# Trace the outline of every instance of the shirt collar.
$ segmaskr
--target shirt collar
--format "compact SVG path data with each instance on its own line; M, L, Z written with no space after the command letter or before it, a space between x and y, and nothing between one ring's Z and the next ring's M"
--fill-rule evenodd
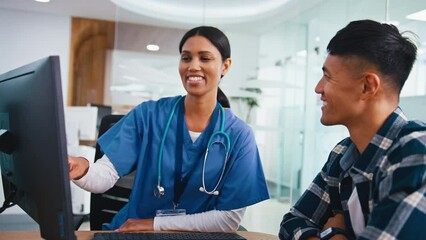
M372 178L372 173L374 169L377 165L379 160L382 159L383 154L382 153L388 150L396 139L399 133L405 124L407 124L407 118L399 107L395 111L391 113L384 123L379 129L373 138L368 145L366 149L354 163L354 170L360 173L371 180Z

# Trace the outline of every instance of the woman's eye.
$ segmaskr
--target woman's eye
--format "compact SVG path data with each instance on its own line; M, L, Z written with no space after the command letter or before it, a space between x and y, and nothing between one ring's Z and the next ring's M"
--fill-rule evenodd
M181 61L189 61L190 59L190 57L186 56L181 56Z

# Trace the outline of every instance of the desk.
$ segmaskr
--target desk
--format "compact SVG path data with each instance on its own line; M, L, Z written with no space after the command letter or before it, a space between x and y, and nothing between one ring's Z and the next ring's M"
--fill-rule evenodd
M3 240L44 240L40 237L40 233L37 231L18 231L14 232L0 232L0 239ZM248 239L249 240L278 240L278 237L270 234L260 233L256 232L242 231L238 231L237 233L242 236ZM94 231L77 231L76 234L78 240L91 240L93 236Z

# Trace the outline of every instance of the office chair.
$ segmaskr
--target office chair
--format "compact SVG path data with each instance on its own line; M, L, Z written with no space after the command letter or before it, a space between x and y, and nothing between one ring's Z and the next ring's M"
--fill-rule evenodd
M132 186L121 186L118 183L104 193L100 194L91 193L90 216L90 230L102 230L102 225L105 223L110 223L112 219L115 215L128 201L131 191ZM98 138L101 136L111 127L123 117L123 115L107 115L102 118L99 128ZM96 144L95 157L95 162L104 155L103 154L100 148L99 144Z

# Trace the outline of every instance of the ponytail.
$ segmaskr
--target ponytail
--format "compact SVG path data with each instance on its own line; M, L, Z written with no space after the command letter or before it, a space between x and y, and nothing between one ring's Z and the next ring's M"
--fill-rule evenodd
M222 107L226 108L230 108L230 103L227 97L219 87L218 88L217 96L217 100L222 106Z

